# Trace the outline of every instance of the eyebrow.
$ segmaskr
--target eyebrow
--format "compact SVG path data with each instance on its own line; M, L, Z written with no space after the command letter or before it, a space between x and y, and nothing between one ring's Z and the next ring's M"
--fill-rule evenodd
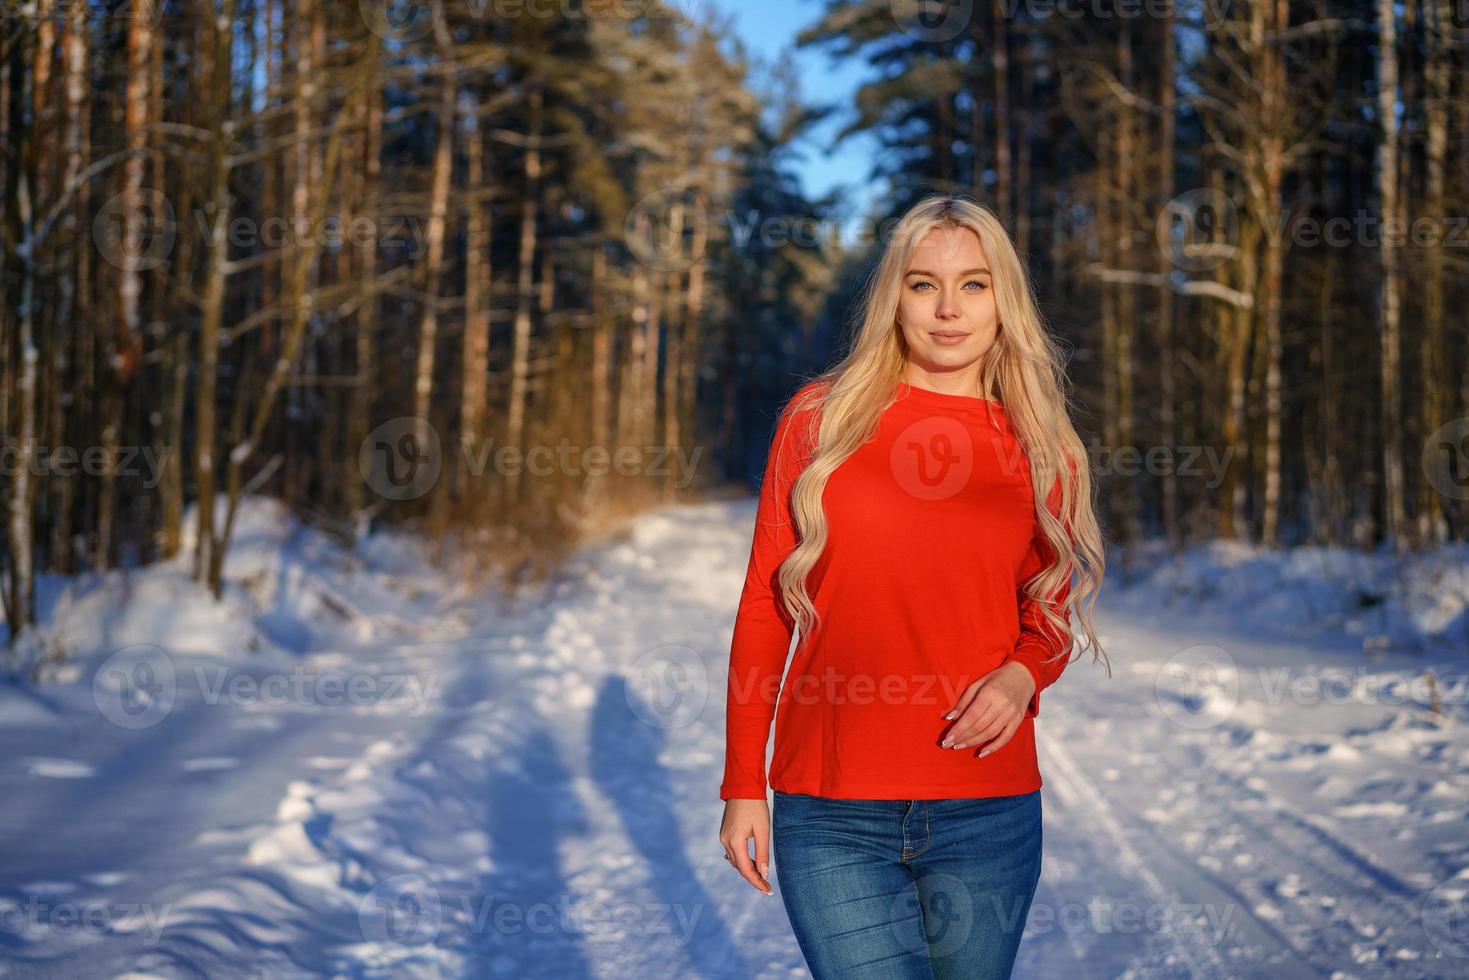
M927 276L933 278L941 278L936 274L926 270L915 269L906 272L904 277L918 275ZM986 268L976 268L959 273L960 276L964 276L978 274L991 275L990 270Z

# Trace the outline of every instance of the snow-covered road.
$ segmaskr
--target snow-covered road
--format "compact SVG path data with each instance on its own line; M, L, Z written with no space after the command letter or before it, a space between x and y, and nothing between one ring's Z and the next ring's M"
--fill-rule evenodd
M752 500L679 507L640 517L625 535L583 549L543 597L512 608L425 566L405 539L375 539L360 567L265 502L251 502L228 573L236 584L221 606L195 594L181 565L108 578L67 592L48 629L75 665L41 688L0 687L0 834L0 975L19 977L806 977L781 902L758 894L729 869L718 843L725 659L754 516ZM1469 763L1462 651L1364 653L1349 627L1312 631L1274 605L1172 601L1167 590L1143 584L1099 605L1100 629L1115 670L1078 660L1051 691L1038 721L1045 816L1045 866L1016 969L1016 977L1469 977ZM1434 665L1444 709L1435 719L1419 677Z

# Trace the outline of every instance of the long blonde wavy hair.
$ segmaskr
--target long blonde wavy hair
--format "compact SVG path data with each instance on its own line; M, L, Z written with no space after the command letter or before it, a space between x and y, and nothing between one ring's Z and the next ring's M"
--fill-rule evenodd
M821 620L806 590L804 581L824 550L829 529L821 501L830 474L875 433L880 416L894 402L909 354L896 314L903 278L918 242L935 229L968 228L977 235L990 266L999 326L997 338L982 360L979 396L999 401L1028 460L1039 523L1055 560L1025 583L1026 594L1041 601L1078 571L1079 578L1069 594L1087 648L1106 659L1092 625L1092 611L1104 572L1104 554L1085 448L1070 420L1062 350L1043 325L1032 283L1003 225L990 209L963 196L927 197L911 207L894 228L862 295L858 331L844 359L802 386L807 395L789 406L794 433L803 414L807 420L804 438L791 441L807 446L808 461L790 488L790 506L799 543L778 568L777 578L786 610L804 638ZM1077 635L1050 603L1039 605L1055 636L1067 637L1056 659L1069 656ZM1060 515L1053 514L1046 501L1060 477Z

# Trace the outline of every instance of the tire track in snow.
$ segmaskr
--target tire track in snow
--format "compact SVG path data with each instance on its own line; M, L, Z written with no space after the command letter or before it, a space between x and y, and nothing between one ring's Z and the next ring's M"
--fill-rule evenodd
M1346 956L1356 960L1365 943L1373 947L1395 945L1393 934L1407 927L1426 951L1427 935L1422 931L1420 907L1390 890L1379 876L1363 869L1357 862L1365 859L1341 856L1341 848L1354 855L1355 851L1321 828L1311 825L1278 805L1265 800L1254 800L1228 811L1228 819L1247 834L1246 850L1265 868L1279 869L1279 878L1296 873L1305 878L1304 900L1275 887L1255 875L1241 881L1240 886L1256 904L1289 905L1293 928L1285 934L1298 933L1304 941L1291 940L1301 957L1330 972L1339 971ZM1377 958L1375 950L1371 957L1351 965L1377 976L1423 976L1420 961ZM1370 893L1374 901L1338 907L1339 900ZM1318 897L1329 897L1331 905L1310 901Z
M1422 923L1422 890L1359 849L1327 821L1296 810L1214 763L1211 746L1198 746L1198 757L1172 755L1166 768L1202 777L1187 781L1187 811L1161 820L1126 806L1108 805L1105 820L1117 829L1127 828L1143 853L1169 858L1183 874L1173 885L1186 891L1190 875L1226 896L1274 946L1324 977L1420 977L1434 955ZM1091 804L1091 786L1072 753L1038 729L1037 740L1059 765L1062 787ZM1215 843L1204 853L1176 837L1198 835ZM1245 965L1242 948L1223 947L1222 954L1237 967ZM1168 747L1168 740L1148 735L1143 744Z
M1312 814L1297 811L1228 769L1210 765L1210 755L1174 762L1175 770L1205 767L1213 778L1196 781L1192 790L1199 795L1189 811L1196 830L1229 847L1214 856L1224 865L1248 857L1249 872L1234 875L1210 874L1221 888L1238 893L1256 922L1270 923L1270 931L1326 976L1337 975L1348 962L1357 976L1418 976L1422 960L1388 955L1397 947L1430 957L1434 955L1422 926L1421 904L1424 892L1362 851L1326 821Z
M1066 791L1087 805L1088 815L1113 843L1120 867L1145 888L1155 903L1166 908L1182 908L1188 904L1164 884L1163 880L1133 845L1131 838L1117 817L1115 808L1082 772L1065 746L1037 727L1036 736L1052 769L1052 777L1063 783ZM1183 929L1170 928L1161 930L1180 960L1188 965L1190 976L1204 980L1226 980L1236 975L1215 947L1191 928Z

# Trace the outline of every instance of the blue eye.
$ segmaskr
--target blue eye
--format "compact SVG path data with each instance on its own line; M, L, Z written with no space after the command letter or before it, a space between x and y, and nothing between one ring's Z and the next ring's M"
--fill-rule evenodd
M911 288L918 291L925 287L934 288L932 283L925 281L920 281L913 284ZM965 283L965 287L972 286L979 286L981 290L989 288L985 283L975 280L971 280Z

